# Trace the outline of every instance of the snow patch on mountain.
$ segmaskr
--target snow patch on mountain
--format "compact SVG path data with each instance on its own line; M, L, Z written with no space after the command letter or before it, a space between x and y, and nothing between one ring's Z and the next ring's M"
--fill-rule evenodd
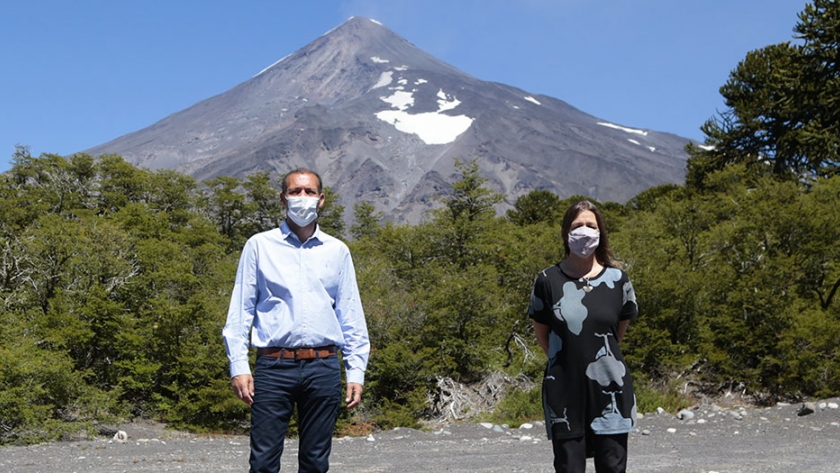
M386 71L381 74L376 84L371 88L374 89L384 87L390 84L392 80L393 71Z
M635 139L628 139L628 141L636 145L641 146L643 145ZM650 152L654 152L656 151L656 147L652 146L644 146L650 150Z
M527 96L523 98L528 101L529 101L538 105L542 105L541 104L538 100L531 96Z
M259 72L255 75L252 77L256 77L262 74L283 61L289 57L291 55L287 55L265 68Z
M381 100L391 105L395 110L386 110L378 112L375 115L378 119L390 124L400 131L411 134L416 134L425 144L445 144L453 142L456 138L470 127L474 119L465 115L452 116L441 113L457 108L462 103L454 96L449 96L440 88L437 93L438 111L412 114L407 111L414 106L414 89L410 92L404 90L405 79L399 77L398 82L399 86L391 88L394 92L389 96L380 97ZM415 84L427 83L427 81L420 79ZM389 74L389 84L392 79Z
M439 107L438 112L449 110L456 108L461 102L454 97L450 102L445 92L441 88L437 94Z
M631 133L639 134L643 136L647 136L648 132L644 130L629 128L621 126L606 122L597 122L597 124L603 126Z
M380 99L390 104L394 108L404 111L414 105L414 98L412 93L401 90L397 90L391 96L385 97L380 97Z
M410 114L406 112L395 110L377 112L376 117L393 125L396 129L405 133L415 134L425 143L430 145L451 143L461 134L471 126L473 119L465 115L453 116L443 115L436 112L431 112L416 114Z
M381 63L379 64L386 63L387 63L391 62L387 59L383 59L377 56L374 56L370 58L374 63Z

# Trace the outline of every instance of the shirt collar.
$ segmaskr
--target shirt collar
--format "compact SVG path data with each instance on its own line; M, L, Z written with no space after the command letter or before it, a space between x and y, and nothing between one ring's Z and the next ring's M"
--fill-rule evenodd
M297 235L292 231L287 222L284 218L279 228L282 234L284 240L291 238L299 242L299 239ZM320 227L316 222L316 227L314 232L312 235L307 241L312 240L316 240L320 241ZM300 242L301 243L307 243L305 242Z

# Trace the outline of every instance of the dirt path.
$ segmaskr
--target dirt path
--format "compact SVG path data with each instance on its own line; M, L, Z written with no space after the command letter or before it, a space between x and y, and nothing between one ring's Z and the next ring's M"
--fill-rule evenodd
M840 471L840 413L837 398L816 403L814 413L799 417L800 405L780 405L772 408L741 410L702 406L692 411L694 418L681 420L670 414L649 414L639 420L637 431L631 434L628 472L737 473L795 472L834 473ZM453 424L429 431L398 429L361 437L335 439L331 461L331 472L551 472L551 447L540 422L529 428L512 429L486 424ZM108 439L55 443L25 447L0 448L0 472L190 472L248 471L248 438L244 436L200 436L163 430L159 425L143 422L121 427L130 437L123 443ZM289 440L284 455L284 471L296 471L297 441Z

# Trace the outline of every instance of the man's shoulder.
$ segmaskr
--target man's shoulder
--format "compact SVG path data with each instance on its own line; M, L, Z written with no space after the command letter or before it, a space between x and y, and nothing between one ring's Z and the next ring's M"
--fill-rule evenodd
M311 247L318 250L325 258L334 258L334 261L352 261L352 256L349 247L345 242L322 231L319 231L316 236L319 243Z
M282 232L279 228L275 228L268 230L264 231L253 234L252 236L248 238L248 243L252 244L275 240L281 240L285 237Z
M325 232L319 228L316 237L325 245L329 245L339 247L349 251L348 247L345 242Z

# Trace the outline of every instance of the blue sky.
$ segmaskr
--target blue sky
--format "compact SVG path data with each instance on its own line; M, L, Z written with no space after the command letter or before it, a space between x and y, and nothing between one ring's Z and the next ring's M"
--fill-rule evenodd
M14 0L0 2L0 172L8 169L15 144L29 146L33 156L43 153L72 154L145 127L169 115L229 89L355 15L374 18L421 49L478 78L519 87L529 93L550 95L600 118L624 126L670 132L702 142L701 124L725 107L718 91L749 50L794 39L792 30L806 0L323 0L314 1L271 0L231 1L195 0Z

